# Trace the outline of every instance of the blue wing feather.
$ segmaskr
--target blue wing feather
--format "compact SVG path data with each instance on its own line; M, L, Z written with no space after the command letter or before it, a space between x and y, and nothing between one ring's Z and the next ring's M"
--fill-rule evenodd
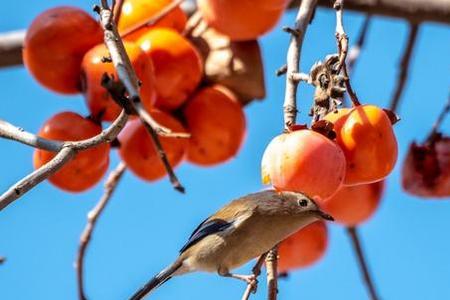
M199 225L194 231L185 245L181 248L180 253L185 251L205 237L209 235L217 233L223 231L228 228L233 224L221 219L210 219L208 218Z

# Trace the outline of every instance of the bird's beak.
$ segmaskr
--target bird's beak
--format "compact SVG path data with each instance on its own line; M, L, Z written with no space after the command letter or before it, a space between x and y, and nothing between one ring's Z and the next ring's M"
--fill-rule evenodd
M323 220L334 221L334 218L330 215L326 213L321 210L318 210L316 211L320 218L325 219Z

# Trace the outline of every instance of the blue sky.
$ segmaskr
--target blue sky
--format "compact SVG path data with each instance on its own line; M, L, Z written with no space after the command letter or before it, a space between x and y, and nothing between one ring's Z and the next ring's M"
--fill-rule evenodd
M126 174L109 206L100 220L86 258L86 286L89 299L124 299L152 275L172 261L190 233L201 220L231 199L261 189L259 164L263 150L272 137L280 133L282 125L282 103L284 92L284 78L275 78L274 71L284 63L289 36L281 31L281 25L291 25L295 14L287 13L274 31L261 39L266 73L267 98L246 108L248 123L247 139L238 156L227 164L212 168L201 168L185 163L176 170L187 190L186 195L175 193L166 179L152 184L137 179L131 173ZM383 201L375 216L361 227L362 239L381 299L450 299L450 267L448 231L450 227L450 203L446 201L422 200L402 192L399 173L407 145L412 139L423 140L447 98L449 90L450 42L450 28L434 24L425 24L420 30L409 79L399 111L402 120L395 128L400 146L399 162L389 179ZM9 259L0 268L0 299L77 299L75 273L73 266L80 234L86 221L86 214L102 194L101 185L84 194L66 194L45 182L0 213L0 253ZM294 272L288 279L280 281L280 299L367 299L345 230L337 225L330 225L330 245L324 258L312 267ZM395 84L398 63L406 37L407 23L397 20L376 18L372 24L365 49L358 61L352 82L362 102L387 106ZM0 69L0 86L2 93L0 117L33 132L37 132L41 124L53 114L66 110L87 114L81 96L69 97L57 95L39 86L23 68ZM240 299L244 287L243 283L209 274L192 274L171 280L154 294L154 299ZM335 17L331 11L319 9L307 34L302 55L302 68L307 71L314 62L335 51L334 28ZM2 1L0 13L0 32L25 28L39 12L57 5L78 5L88 10L95 2L86 0L45 1ZM0 139L0 192L32 170L32 148ZM311 102L312 88L301 84L298 99L301 111L300 120L305 120ZM344 21L351 43L358 32L364 17L346 12ZM261 279L260 290L252 299L265 299L265 282ZM450 128L448 119L442 128L449 134ZM114 153L111 168L118 162ZM248 273L250 264L240 270Z

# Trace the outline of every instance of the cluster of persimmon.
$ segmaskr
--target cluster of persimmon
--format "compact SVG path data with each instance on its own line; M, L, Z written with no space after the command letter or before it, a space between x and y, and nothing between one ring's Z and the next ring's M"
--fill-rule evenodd
M245 115L239 100L233 91L221 85L207 83L204 79L204 61L198 50L183 33L187 22L187 15L177 6L152 25L147 22L163 11L173 1L169 0L125 0L117 26L132 65L141 83L140 92L142 105L158 123L176 133L190 133L190 139L162 137L160 141L172 167L178 166L184 159L197 165L210 166L225 162L236 155L244 139L246 127ZM111 122L119 116L122 108L114 102L106 89L100 85L105 73L116 79L117 75L113 65L109 60L109 51L103 43L103 32L99 23L84 11L73 7L57 7L40 14L32 23L25 37L23 56L25 66L39 83L50 90L64 94L83 94L90 113L87 119L74 112L58 113L46 121L39 132L39 136L58 141L75 141L91 137L101 132L103 122ZM204 0L198 2L205 21L234 40L254 39L271 29L282 14L288 1L273 0L257 8L250 1L226 1ZM133 173L144 180L153 181L165 176L166 172L153 143L143 124L136 117L132 116L118 137L120 157ZM107 170L109 162L110 144L105 144L79 153L68 163L49 178L50 182L62 189L73 192L84 191L99 182ZM39 149L34 152L34 167L38 168L50 161L56 154ZM245 4L249 9L242 9Z
M394 168L397 158L397 142L393 130L391 121L384 110L373 105L360 105L352 108L342 108L325 116L324 120L332 123L336 136L332 139L311 129L303 128L297 130L293 129L274 138L266 148L262 161L262 179L265 184L271 183L276 189L303 192L314 197L319 205L333 216L338 223L347 226L356 226L367 220L375 211L380 201L384 186L384 179ZM280 269L284 271L308 265L318 260L326 250L327 232L324 222L317 222L299 231L280 245ZM295 257L296 247L302 247L302 254ZM301 240L305 243L292 244L297 240Z

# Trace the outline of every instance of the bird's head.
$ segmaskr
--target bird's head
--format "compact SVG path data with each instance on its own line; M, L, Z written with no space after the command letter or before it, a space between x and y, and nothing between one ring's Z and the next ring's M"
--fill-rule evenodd
M280 192L279 195L286 200L284 204L288 210L292 213L302 215L311 215L319 219L330 221L334 221L334 218L330 215L321 210L317 203L310 197L303 193L295 192Z

